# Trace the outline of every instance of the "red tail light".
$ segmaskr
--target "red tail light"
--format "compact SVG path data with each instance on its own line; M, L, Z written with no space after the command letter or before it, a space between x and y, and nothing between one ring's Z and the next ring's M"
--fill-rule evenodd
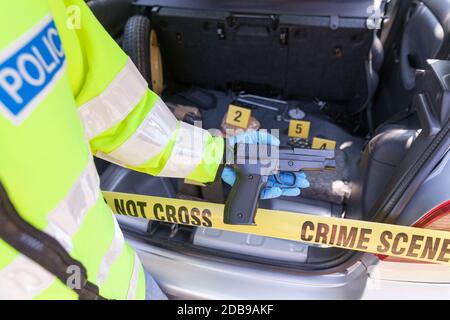
M431 210L426 214L417 222L412 226L416 227L425 228L436 230L450 231L450 200L449 200Z
M428 212L419 220L412 226L414 227L423 228L435 230L450 231L450 200L448 200L439 205ZM420 263L425 263L427 262L415 261L413 260L394 257L378 255L381 260L395 262Z

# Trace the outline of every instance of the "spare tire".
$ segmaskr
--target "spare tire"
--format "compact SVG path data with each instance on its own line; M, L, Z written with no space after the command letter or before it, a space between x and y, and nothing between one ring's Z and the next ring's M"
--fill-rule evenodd
M148 83L150 88L156 93L160 95L163 88L163 81L161 57L159 49L159 44L157 39L156 32L152 29L150 19L145 16L139 15L135 15L128 19L124 29L124 33L122 45L123 49L128 55L134 63L142 75Z

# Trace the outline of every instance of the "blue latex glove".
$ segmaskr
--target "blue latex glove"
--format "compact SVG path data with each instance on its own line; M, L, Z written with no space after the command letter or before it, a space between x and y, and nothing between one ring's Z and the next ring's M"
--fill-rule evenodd
M261 193L261 199L270 199L282 196L299 196L302 188L306 188L310 186L305 174L302 172L297 173L285 172L281 172L278 176L278 182L274 175L269 177L266 186ZM234 136L228 139L228 143L232 145L239 143L243 143L254 144L258 143L263 144L279 145L280 143L277 138L263 131L253 131ZM231 186L233 186L236 180L236 173L231 167L225 167L222 173L222 180ZM293 184L295 178L295 186Z

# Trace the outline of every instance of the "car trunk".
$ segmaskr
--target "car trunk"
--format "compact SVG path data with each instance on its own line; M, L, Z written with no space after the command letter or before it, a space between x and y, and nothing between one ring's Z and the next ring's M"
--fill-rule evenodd
M200 107L203 129L220 128L229 104L234 103L240 91L286 102L276 105L276 111L252 105L252 114L264 129L279 129L281 144L287 146L290 114L299 107L306 115L302 120L311 122L309 141L314 137L336 140L338 168L334 173L310 173L309 178L313 187L304 191L301 197L276 199L260 201L260 207L317 215L339 217L345 215L352 181L356 179L361 152L367 141L365 137L368 131L364 112L373 96L378 66L372 64L373 45L377 38L375 32L367 27L372 1L344 1L339 4L322 1L287 2L281 5L217 2L213 6L208 2L175 1L161 4L156 1L141 0L135 3L139 11L150 18L153 30L158 34L164 69L165 89L162 95L164 102ZM149 244L186 252L190 251L202 254L293 268L322 269L341 265L350 255L347 251L323 246L232 232L118 216L123 229ZM229 191L229 186L214 184L205 188L189 184L177 179L153 177L111 164L101 176L103 190L217 202L224 201ZM267 100L255 100L264 104Z
M143 220L138 224L131 218L118 216L120 222L127 225L139 226L139 230L144 232L146 241L154 241L163 246L171 243L191 249L211 249L214 254L222 253L255 261L285 265L289 263L293 265L324 262L342 255L343 251L333 248L325 248L321 246L313 246L297 242L239 233L159 222L150 222ZM310 181L314 175L315 182L311 182L315 191L305 190L303 196L292 198L283 197L276 199L259 201L259 207L325 216L340 217L345 211L347 195L333 194L333 185L349 185L356 174L357 164L365 139L351 134L320 113L321 112L307 112L306 120L312 122L311 135L336 139L338 147L342 146L340 167L342 172L329 173L322 176L313 173L309 174ZM181 198L214 202L221 202L226 198L230 188L224 184L218 186L216 182L210 186L202 187L186 183L179 179L153 177L111 164L102 175L102 190L108 190L173 198ZM203 128L219 128L224 114L233 98L222 91L206 91L217 97L217 107L206 111L202 110ZM252 114L260 121L263 128L280 129L281 143L286 146L288 122L284 120L276 121L274 113L263 110L252 110ZM293 100L289 103L294 106L298 104L305 105L303 101ZM323 201L329 196L334 196L334 202ZM170 96L164 101L171 101Z
M134 10L151 19L151 24L159 39L164 69L165 86L162 97L165 102L195 106L201 110L203 129L220 128L228 107L243 92L281 101L274 111L253 105L252 114L264 129L279 129L281 145L289 144L288 127L294 110L300 109L306 113L302 120L311 122L309 142L315 137L335 140L337 168L334 172L311 172L307 174L312 186L303 191L301 197L260 200L260 207L316 215L371 220L375 216L374 207L382 200L384 190L411 145L410 141L417 137L416 129L420 128L416 117L409 115L395 122L393 128L388 125L375 129L372 120L372 107L379 80L378 74L383 62L383 50L380 46L379 32L372 29L378 1L347 0L343 1L282 1L261 3L254 1L165 1L139 0L134 3ZM117 217L126 234L146 244L184 253L281 267L299 271L328 273L347 268L359 253L323 246L246 234L122 216ZM193 185L179 179L155 177L110 164L101 175L102 190L216 202L223 202L229 191L229 187L219 182L206 187ZM259 103L268 101L257 97Z

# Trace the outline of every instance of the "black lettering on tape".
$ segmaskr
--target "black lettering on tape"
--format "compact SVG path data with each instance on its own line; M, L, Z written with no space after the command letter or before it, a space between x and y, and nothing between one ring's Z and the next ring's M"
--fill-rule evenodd
M194 207L194 208L191 209L191 224L195 226L199 226L201 225L201 221L199 217L200 217L200 211L199 209Z
M402 243L407 243L408 241L408 235L404 233L398 233L395 237L393 241L392 250L391 250L393 254L397 255L401 255L407 250L403 247L400 247L400 241L404 242Z
M189 217L189 213L188 209L184 206L181 206L178 210L178 222L182 224L189 224L190 220Z
M114 198L114 201L115 211L117 214L126 215L124 203L124 201L125 200L121 199Z
M372 234L372 230L367 228L361 228L360 233L360 235L357 243L356 248L360 250L367 250L368 248L366 244L370 242L370 237L368 237Z
M412 235L410 244L408 250L406 254L408 257L417 258L419 254L414 252L415 250L419 250L421 247L421 245L417 243L420 241L423 241L424 237L419 235Z
M420 257L420 258L424 259L425 258L430 260L434 260L436 255L437 254L441 239L439 238L434 239L433 243L433 238L429 237L427 237L425 241L425 243L424 248Z
M154 216L155 216L157 220L164 221L166 220L165 217L161 216L158 215L161 213L163 213L163 209L164 211L162 204L157 203L153 206L153 210Z
M389 251L390 249L390 244L389 240L392 239L392 232L388 231L383 231L380 236L380 241L381 243L382 244L377 246L377 251L380 253L385 253Z
M309 242L313 240L313 235L307 235L308 229L312 231L314 231L314 223L310 221L305 221L302 226L300 236L301 240Z
M332 229L329 242L330 245L333 245L335 241L337 232L337 225L332 224Z
M450 260L450 239L444 239L440 253L439 257L437 259L438 261L445 262L449 262Z
M138 213L136 203L132 200L128 200L126 203L126 209L128 214L134 217L138 217Z
M315 239L316 244L317 243L320 243L327 244L327 237L329 230L329 228L327 224L322 223L318 223L317 228Z
M336 245L341 246L348 248L353 248L355 244L358 231L359 230L355 227L351 227L349 232L347 232L347 227L345 226L340 226L338 234L338 239Z
M147 203L145 202L137 201L136 203L140 210L141 217L146 218L147 218L145 213L145 209L147 205Z
M343 222L335 224L325 218L318 220L323 222L303 221L300 232L300 241L311 242L332 245L339 247L395 256L402 256L410 258L445 263L450 263L450 238L427 232L422 235L418 234L411 229L407 229L403 232L393 232L389 231L389 225L380 225L388 230L381 230L380 237L377 242L372 243L373 228L363 228L364 224L356 224ZM213 223L218 217L214 216L210 209L201 209L197 207L167 205L159 203L154 204L152 199L153 214L155 219L166 222L214 228ZM146 213L149 202L145 201L137 201L130 199L122 199L120 194L110 198L107 192L105 198L111 206L113 201L116 214L154 219Z
M177 223L176 214L176 210L174 206L170 205L166 205L165 210L167 221L173 223Z
M210 211L211 210L205 209L202 212L202 217L203 223L202 221L202 226L207 227L212 227L212 222L210 218L211 218L212 215Z

